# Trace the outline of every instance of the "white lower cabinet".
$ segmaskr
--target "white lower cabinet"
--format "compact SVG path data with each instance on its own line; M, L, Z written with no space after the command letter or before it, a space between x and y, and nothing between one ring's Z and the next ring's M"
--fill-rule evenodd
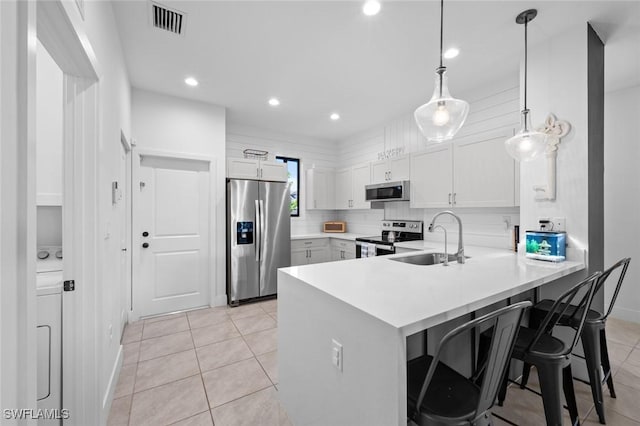
M335 238L331 238L331 252L332 260L334 261L352 259L356 259L355 241L346 240Z
M313 238L315 239L293 240L291 243L291 266L296 266L308 264L327 262L331 260L331 256L329 246L329 238Z

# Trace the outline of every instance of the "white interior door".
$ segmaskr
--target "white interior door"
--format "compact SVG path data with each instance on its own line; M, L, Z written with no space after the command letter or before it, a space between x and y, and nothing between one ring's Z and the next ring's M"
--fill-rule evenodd
M133 308L135 317L154 315L209 305L209 251L210 195L209 162L205 161L144 155L139 157L138 175L139 185L134 191L134 230L133 241L135 258L133 290Z

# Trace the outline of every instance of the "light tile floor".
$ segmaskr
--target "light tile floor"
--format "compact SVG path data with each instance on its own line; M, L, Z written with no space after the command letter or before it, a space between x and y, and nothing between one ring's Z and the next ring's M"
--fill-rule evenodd
M123 336L124 359L108 422L110 426L166 425L217 426L240 425L283 426L292 424L278 402L277 389L277 300L270 300L236 308L218 307L142 320L128 325ZM610 318L607 325L608 341L618 399L612 399L604 388L607 426L640 425L640 325ZM544 425L544 415L541 397L511 385L504 407L494 407L495 412L519 425ZM581 424L599 424L594 410L589 387L575 381ZM537 374L532 370L530 386L537 387ZM507 424L495 418L495 426ZM571 424L567 413L564 424Z

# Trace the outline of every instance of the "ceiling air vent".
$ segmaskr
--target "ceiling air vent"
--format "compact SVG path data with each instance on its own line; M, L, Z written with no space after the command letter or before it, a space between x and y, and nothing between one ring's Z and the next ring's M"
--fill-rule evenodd
M151 2L151 20L154 27L159 29L168 31L178 35L182 35L185 22L185 13L173 9L173 10L154 2Z

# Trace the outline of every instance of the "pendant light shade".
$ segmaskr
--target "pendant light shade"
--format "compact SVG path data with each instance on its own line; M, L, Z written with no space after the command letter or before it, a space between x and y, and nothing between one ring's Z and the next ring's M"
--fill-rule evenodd
M442 62L443 54L443 0L441 0L440 55L440 65L436 70L435 88L431 100L427 103L417 108L414 113L414 117L419 128L422 133L429 141L438 143L452 139L465 122L469 111L469 105L466 101L453 98L449 92L446 75L446 67L444 67Z
M505 147L508 153L516 160L522 162L530 161L536 158L545 152L547 147L547 134L534 130L531 124L530 111L527 107L527 67L528 63L527 38L527 31L528 23L536 17L537 13L537 9L529 9L519 14L516 18L516 23L525 25L525 50L524 73L524 107L521 113L521 128L516 134L505 142Z

